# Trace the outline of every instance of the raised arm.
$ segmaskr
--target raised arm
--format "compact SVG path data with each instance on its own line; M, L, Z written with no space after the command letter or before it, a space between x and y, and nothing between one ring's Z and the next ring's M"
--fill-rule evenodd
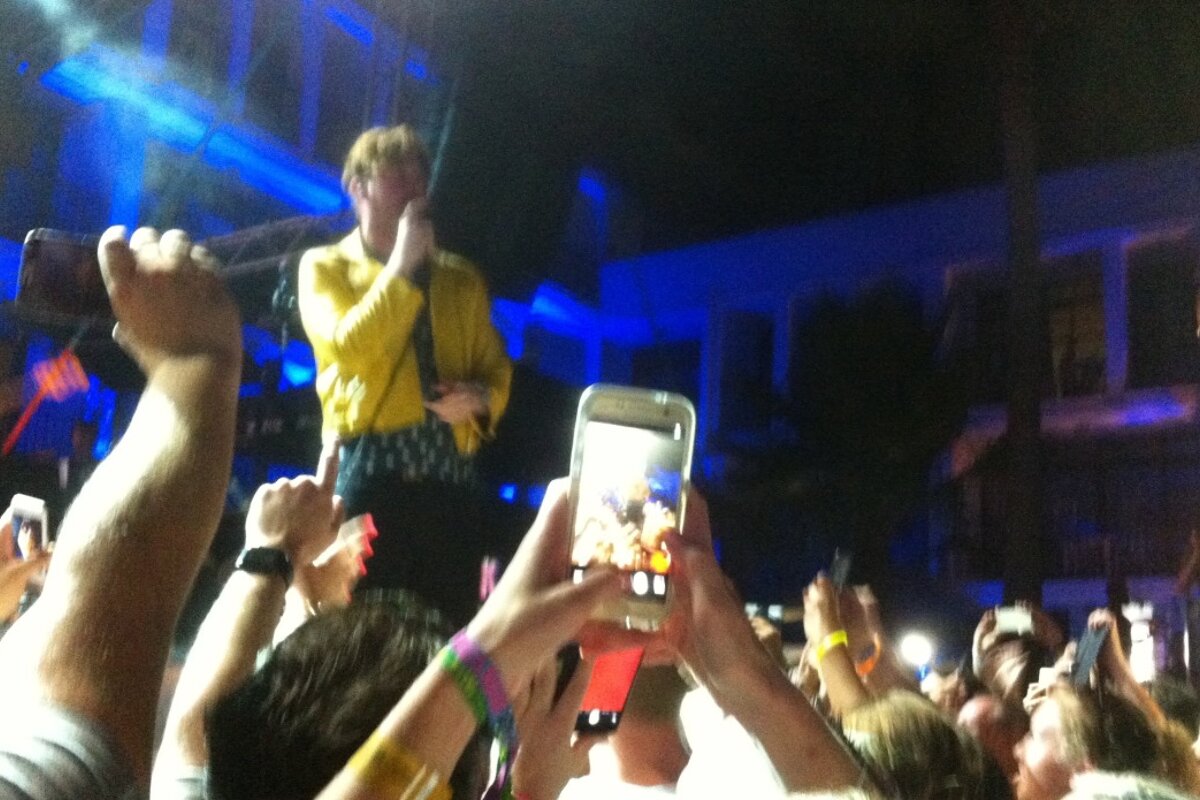
M846 748L758 642L712 552L707 507L697 493L688 500L688 514L683 537L671 531L668 536L676 606L666 623L665 632L698 680L708 689L717 703L761 743L789 791L826 791L859 786L864 775Z
M1108 609L1101 608L1093 611L1088 617L1088 628L1094 630L1108 629L1108 633L1098 658L1097 663L1101 677L1130 702L1142 710L1153 723L1161 726L1167 719L1161 708L1146 689L1138 683L1122 647L1115 617Z
M828 577L820 573L804 592L804 626L811 653L825 686L833 713L837 718L871 700L871 695L859 677L849 649L849 638L840 618L838 594Z
M104 277L118 324L113 334L144 371L148 382L125 436L87 482L64 519L51 569L41 598L0 643L0 661L6 674L0 682L0 705L7 709L31 699L85 716L112 737L142 787L148 784L156 703L170 641L177 617L217 526L230 471L242 353L240 322L236 306L211 268L213 262L181 232L139 229L127 245L122 228L107 230L99 247Z
M212 704L241 684L253 671L258 652L271 644L273 632L284 607L286 576L238 569L231 575L198 632L177 686L155 767L153 795L160 794L160 782L170 781L181 768L202 767L209 761L204 729L206 715ZM325 446L316 475L281 480L260 487L251 501L246 520L245 551L263 548L283 553L293 565L310 562L334 537L339 514L333 493L337 470L338 448L335 441Z
M49 562L50 552L39 550L27 555L18 553L13 545L12 510L11 506L0 515L0 624L9 621L16 613L30 580L37 571L46 567Z
M417 316L429 298L412 281L413 272L432 255L435 247L425 201L415 200L408 203L398 222L396 244L386 263L365 293L359 295L351 285L348 272L353 266L345 255L330 248L320 248L308 251L301 260L298 272L298 302L305 330L319 358L358 370L381 358L394 363L408 345Z
M508 698L523 699L540 668L562 645L579 633L594 608L619 592L619 583L611 572L593 572L577 585L566 581L568 557L566 481L551 482L538 517L491 596L464 632L494 664ZM406 795L400 791L418 779L431 786L448 776L479 724L459 685L439 660L430 665L388 715L368 742L320 795L319 800L354 800Z

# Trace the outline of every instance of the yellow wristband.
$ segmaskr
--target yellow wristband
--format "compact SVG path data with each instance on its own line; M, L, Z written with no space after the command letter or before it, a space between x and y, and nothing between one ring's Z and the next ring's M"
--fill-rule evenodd
M437 772L424 764L397 742L377 731L352 756L346 768L354 774L360 784L377 795L410 798L417 800L452 800L449 788L441 779Z
M818 662L822 661L829 651L838 646L848 647L848 637L847 633L843 628L832 632L825 636L816 647L816 657Z

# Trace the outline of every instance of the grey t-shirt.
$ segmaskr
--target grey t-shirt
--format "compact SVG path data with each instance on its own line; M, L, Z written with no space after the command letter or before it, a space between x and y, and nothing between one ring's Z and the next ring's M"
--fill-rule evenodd
M0 800L77 800L92 799L131 800L145 796L138 789L128 764L111 738L90 720L68 711L43 705L31 705L20 708L3 710L4 721L0 726Z

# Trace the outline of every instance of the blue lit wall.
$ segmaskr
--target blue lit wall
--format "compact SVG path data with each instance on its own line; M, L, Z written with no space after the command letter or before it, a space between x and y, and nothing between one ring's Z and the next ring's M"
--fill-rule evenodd
M154 217L175 194L182 202L165 206L172 215L166 224L185 224L196 238L227 233L235 228L299 214L337 212L348 206L340 185L340 168L313 156L321 119L320 88L327 78L320 58L326 39L341 31L367 55L374 72L362 81L377 88L371 102L375 124L387 122L394 108L391 94L399 77L418 87L404 96L424 120L434 119L442 85L426 49L406 41L352 0L294 0L303 29L303 83L297 142L288 142L248 121L246 82L259 54L254 51L255 0L231 0L226 7L231 13L227 84L204 96L171 78L183 74L169 60L173 26L180 24L180 0L149 0L140 16L141 41L130 48L98 41L82 46L49 66L31 55L12 51L5 60L24 80L23 95L32 105L24 111L48 132L34 144L31 162L8 166L0 176L0 208L13 229L46 225L96 233L111 224L136 225ZM122 424L119 395L93 380L93 389L85 398L44 406L21 441L22 450L63 450L71 424L82 415L99 423L98 456L106 453ZM247 326L246 337L252 359L258 364L279 361L280 391L311 387L316 369L310 347L294 340L281 349L266 332ZM21 244L0 238L0 300L9 301L15 292ZM236 197L202 197L201 186L240 189ZM33 360L46 355L44 342L29 352ZM44 192L48 203L31 202L31 194ZM243 394L262 392L262 386L248 383ZM164 154L175 170L163 173ZM238 216L227 213L230 204L239 205ZM170 182L177 174L189 180Z
M0 236L0 302L6 302L12 300L16 292L21 250L21 244L4 238Z
M635 302L658 325L670 326L683 310L709 307L768 308L794 295L813 296L825 290L846 294L886 269L903 268L905 277L923 287L930 301L940 301L945 267L980 260L1001 260L1006 250L1007 226L1004 190L999 186L987 186L705 244L612 262L604 267L601 278L601 310L619 314ZM1200 217L1200 150L1190 150L1067 171L1043 177L1040 182L1041 226L1046 251L1069 251L1087 248L1095 241L1168 220Z
M280 203L291 213L333 213L348 205L340 186L340 169L313 156L320 120L321 86L325 79L321 59L325 39L335 31L347 33L345 40L360 47L375 76L363 75L363 84L375 86L373 122L385 123L392 109L390 92L399 75L431 90L441 86L426 50L412 42L404 42L370 12L351 0L295 0L303 30L303 79L298 142L288 143L246 120L246 79L259 54L253 52L254 0L230 1L232 40L229 44L228 83L214 97L202 96L172 80L169 47L173 24L178 24L174 0L152 0L142 15L141 50L131 51L96 42L38 74L17 52L18 72L77 105L77 111L69 113L58 157L59 176L55 191L55 216L62 227L95 228L113 222L133 224L153 213L162 196L147 197L146 144L150 141L165 144L179 154L181 163L196 157L201 172L229 175L266 200L257 223L280 217ZM230 226L220 224L225 215L212 210L186 216L190 225L213 223L214 230L192 230L198 238L223 232ZM441 103L431 94L412 103Z

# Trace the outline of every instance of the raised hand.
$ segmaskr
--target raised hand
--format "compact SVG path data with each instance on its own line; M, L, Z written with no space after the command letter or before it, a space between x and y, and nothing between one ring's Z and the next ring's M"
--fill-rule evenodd
M14 615L31 578L49 565L50 553L39 548L29 552L23 559L13 546L12 510L8 507L0 517L0 621L8 620Z
M690 491L687 502L687 515L682 535L674 531L667 531L666 542L672 557L672 578L674 585L674 606L663 627L663 634L683 659L698 680L717 695L723 692L737 692L745 672L760 669L780 670L765 649L761 647L736 593L717 563L712 550L709 517L706 503L698 493Z
M598 639L584 635L583 628L597 605L620 595L620 582L615 572L593 568L579 583L568 582L569 557L567 481L560 479L550 483L538 516L492 594L467 628L468 634L491 658L499 670L510 697L519 698L542 663L575 636L592 642Z
M820 642L831 633L844 629L841 619L838 592L828 577L820 572L804 592L804 627L807 640L814 643Z
M436 248L433 224L429 216L428 200L423 197L417 197L408 202L398 221L395 244L387 265L392 274L410 279L417 271L433 254Z
M246 520L246 547L270 547L284 550L295 565L311 563L333 540L341 521L342 505L333 493L338 469L339 443L333 440L324 445L315 475L279 480L259 487L251 501Z
M557 659L552 657L534 674L524 707L515 713L520 743L513 769L513 787L515 796L531 798L556 798L570 779L586 775L589 767L588 752L603 736L574 736L574 726L592 669L592 661L581 660L561 696L555 701L554 694L557 683Z
M1129 670L1129 664L1121 642L1116 618L1108 608L1099 608L1094 610L1089 614L1087 625L1089 630L1107 630L1108 634L1101 649L1099 657L1099 663L1102 673L1110 677L1118 677Z
M101 269L117 321L114 337L134 358L148 376L166 359L175 357L206 356L237 364L241 357L241 333L239 311L214 269L217 263L203 248L193 245L186 233L174 229L161 236L152 228L139 228L126 243L124 227L113 227L104 232L99 247Z

